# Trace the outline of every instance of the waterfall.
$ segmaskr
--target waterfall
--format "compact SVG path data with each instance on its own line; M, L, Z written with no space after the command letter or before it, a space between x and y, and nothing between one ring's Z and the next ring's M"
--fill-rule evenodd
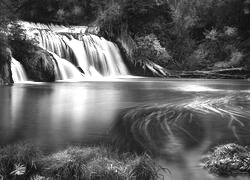
M86 36L79 36L78 38L79 40L75 39L73 36L69 37L64 36L63 39L66 44L71 48L76 58L77 64L83 70L87 76L94 76L97 74L92 71L97 72L103 76L112 76L127 75L128 71L123 61L119 51L119 48L113 43L97 36L93 35L88 35Z
M76 66L75 70L78 69L88 77L115 77L129 75L129 73L124 63L120 54L119 48L113 43L95 35L85 35L84 33L87 27L78 28L76 27L72 28L68 28L61 26L45 25L30 23L24 25L28 29L28 33L38 41L40 46L44 49L52 52L59 56L54 59L62 58L67 60ZM63 74L65 72L60 72L63 68L58 68L59 74ZM60 60L60 62L64 62L64 66L66 62ZM71 70L64 70L68 72ZM60 76L63 78L65 76Z
M54 59L54 63L55 71L56 80L83 80L83 76L77 68L71 63L66 60L61 58L57 55L54 53L50 52L50 53Z
M24 69L20 62L19 62L13 58L11 60L11 64L12 78L15 84L16 83L26 81L28 81L28 79Z

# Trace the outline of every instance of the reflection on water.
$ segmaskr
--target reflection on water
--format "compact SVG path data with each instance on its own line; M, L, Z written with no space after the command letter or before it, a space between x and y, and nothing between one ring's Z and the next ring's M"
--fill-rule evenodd
M0 144L4 145L21 141L28 140L49 151L53 151L63 148L69 144L79 144L87 142L93 142L101 138L106 138L113 123L121 121L124 112L135 111L127 117L129 123L125 125L134 125L128 137L132 140L133 148L154 148L156 159L172 172L164 174L165 179L182 180L186 179L199 180L222 179L207 174L199 165L201 156L215 145L234 142L244 145L250 145L249 121L250 117L250 86L247 81L205 80L171 80L167 81L146 79L141 78L140 80L134 79L111 82L95 82L40 84L20 84L12 86L0 87ZM175 124L174 129L171 124L163 122L171 122ZM123 127L120 132L129 130ZM142 126L139 121L144 121ZM170 153L172 158L167 157ZM137 111L132 107L137 107Z
M174 89L182 91L195 92L202 92L217 91L223 91L223 90L211 88L209 87L198 85L183 85L185 86L181 86L177 88Z
M114 108L119 101L117 95L114 91L110 93L109 89L103 89L97 92L93 87L89 88L87 83L86 86L73 86L57 84L59 85L43 84L45 85L19 85L2 89L1 106L1 124L0 131L2 145L22 140L28 140L52 150L54 149L58 149L68 144L75 143L80 143L84 140L90 137L97 138L101 135L106 134L109 122L113 119L109 117L113 117L115 112ZM104 104L109 104L113 106L107 106Z

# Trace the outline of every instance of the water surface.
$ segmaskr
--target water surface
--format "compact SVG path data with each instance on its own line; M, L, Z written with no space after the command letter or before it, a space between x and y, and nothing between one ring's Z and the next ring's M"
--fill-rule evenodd
M201 128L204 133L198 142L191 148L183 149L183 154L176 154L181 157L175 162L167 163L161 155L158 158L161 164L169 168L172 173L171 175L165 175L165 179L172 179L176 180L189 179L196 180L205 179L221 179L208 175L199 165L199 160L201 156L215 145L234 142L245 145L250 145L249 115L250 103L250 81L242 80L169 80L141 78L143 79L122 79L114 81L92 81L78 82L38 83L16 84L12 86L4 86L0 87L0 145L5 145L15 143L21 141L30 141L48 151L55 151L64 148L70 144L80 144L97 140L108 135L112 123L124 109L137 106L167 104L189 103L197 100L215 99L231 97L232 101L227 106L231 113L235 111L236 106L238 110L236 117L239 122L235 121L230 123L226 118L216 118L205 114ZM193 132L197 131L197 125L195 128L188 129Z

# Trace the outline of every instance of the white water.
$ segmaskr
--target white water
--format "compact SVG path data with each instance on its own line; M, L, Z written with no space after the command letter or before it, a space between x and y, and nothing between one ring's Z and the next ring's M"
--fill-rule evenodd
M26 28L29 31L33 31L34 29L43 30L48 30L59 33L85 33L88 27L86 26L72 26L68 27L60 25L50 24L33 23L31 22L19 21L19 24Z
M52 53L50 52L54 59L54 64L55 70L56 80L83 80L83 76L84 77L76 67L71 63L66 60L61 58L57 55L54 53Z
M61 26L56 26L50 25L50 26L38 24L30 24L26 23L24 25L30 35L38 40L40 46L43 48L56 54L60 57L69 61L77 67L81 69L84 73L86 77L114 77L130 75L124 63L120 54L119 48L113 43L97 36L93 35L85 35L81 32L85 32L86 26L80 30L75 27L74 30ZM58 73L63 74L63 71ZM60 67L58 70L61 71Z
M19 62L13 58L12 57L11 64L12 78L15 84L16 83L21 82L28 81L28 79L25 71L23 67L20 62Z
M115 44L111 42L97 36L93 35L86 36L78 36L79 40L74 39L73 37L69 38L65 37L63 38L66 43L73 51L77 61L79 68L80 66L87 76L96 76L96 74L104 76L115 76L128 75L128 71L123 61L118 48Z

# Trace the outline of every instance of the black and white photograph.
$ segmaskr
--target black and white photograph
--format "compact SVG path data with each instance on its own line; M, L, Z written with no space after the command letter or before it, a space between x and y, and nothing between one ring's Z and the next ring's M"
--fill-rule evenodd
M0 0L0 180L250 180L250 0Z

